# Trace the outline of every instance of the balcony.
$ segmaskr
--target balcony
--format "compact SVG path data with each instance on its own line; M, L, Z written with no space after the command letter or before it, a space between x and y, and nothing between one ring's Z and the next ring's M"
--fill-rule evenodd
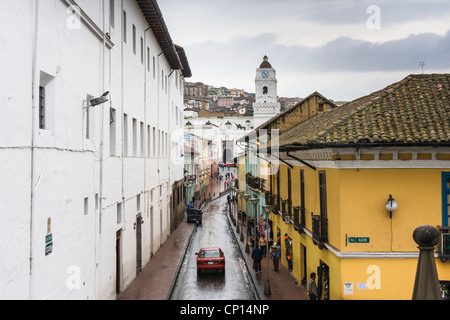
M261 191L259 192L265 193L266 191L266 186L265 188L266 182L266 180L265 179L253 176L249 173L247 173L246 176L246 182L247 186L248 186L254 190Z
M270 201L269 205L270 204L274 206L272 213L273 212L275 214L279 214L280 210L280 205L278 199L279 198L275 195L270 195L269 199Z
M301 206L297 206L292 209L294 209L293 218L294 229L300 233L300 234L304 232L303 229L304 227L305 229L305 208L299 207Z
M311 215L312 219L312 229L313 239L314 243L320 245L318 246L324 248L324 243L329 241L328 240L328 221L329 220L321 218L319 215Z
M292 223L291 222L291 209L290 211L291 205L291 201L287 199L281 201L282 203L282 207L281 214L282 212L282 217L286 224Z
M196 176L194 175L186 175L185 177L185 181L189 182L190 181L194 181L196 180Z

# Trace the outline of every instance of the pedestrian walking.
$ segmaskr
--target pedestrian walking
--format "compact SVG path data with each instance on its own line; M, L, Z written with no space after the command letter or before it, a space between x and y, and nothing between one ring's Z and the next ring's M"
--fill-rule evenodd
M317 296L317 286L315 282L316 275L313 271L310 276L311 278L308 283L307 287L307 291L311 300L316 300Z
M263 234L261 238L259 240L259 245L261 249L263 257L267 256L266 255L267 245L267 241L265 235Z
M272 247L272 258L274 267L273 271L279 272L279 261L281 254L281 247L278 242L277 244L276 241Z
M255 272L261 272L261 268L262 252L258 245L259 244L256 244L252 252L253 266Z

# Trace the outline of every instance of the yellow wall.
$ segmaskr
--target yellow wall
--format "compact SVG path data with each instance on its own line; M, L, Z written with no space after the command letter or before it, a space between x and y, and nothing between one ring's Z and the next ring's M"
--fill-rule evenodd
M450 170L434 169L322 169L326 171L327 191L328 227L329 243L339 252L367 252L419 253L412 236L414 229L425 224L437 226L442 224L441 172ZM307 263L306 278L308 282L310 272L316 272L321 260L330 267L330 296L331 300L350 299L379 299L406 300L411 299L417 265L417 258L340 258L329 250L320 250L312 241L308 234L299 234L291 224L285 224L280 215L271 214L274 227L274 238L279 227L282 241L286 232L293 240L293 276L300 283L306 273L303 266L303 253L300 249L302 243L306 247ZM300 205L300 169L304 169L305 181L306 230L311 230L311 211L316 215L320 215L318 172L306 167L296 167L291 170L293 207ZM281 174L280 181L281 199L288 199L287 165L280 165ZM450 281L450 262L444 263L436 259L439 280ZM392 220L384 206L390 193L397 202L399 208L392 213ZM346 243L346 236L351 237L369 237L369 244ZM353 294L344 294L344 283L353 283ZM282 265L287 267L283 240L282 242ZM276 177L274 177L272 194L276 194Z
M340 296L336 294L336 299L351 300L411 300L414 285L417 263L417 259L411 258L409 259L341 259L342 270L342 282ZM344 282L351 283L353 288L352 293L344 294Z
M339 174L341 195L342 233L339 237L340 241L332 241L333 245L344 251L398 251L402 252L415 251L417 246L412 237L413 231L418 227L425 224L437 226L442 224L441 169L367 169L353 170L340 170ZM370 244L349 244L345 246L345 234L349 236L370 237ZM384 206L390 194L398 202L398 209L392 213L392 220Z

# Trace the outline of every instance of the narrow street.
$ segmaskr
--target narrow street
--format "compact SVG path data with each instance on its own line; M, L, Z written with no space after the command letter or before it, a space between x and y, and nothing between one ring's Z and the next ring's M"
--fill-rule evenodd
M173 300L255 300L257 296L245 263L240 250L231 231L227 216L227 199L225 195L205 205L203 212L203 223L197 227L193 235L192 240L188 248L170 299ZM225 254L226 262L226 267L224 272L216 271L211 271L203 272L197 275L196 262L196 253L203 247L209 247L216 246L221 248Z

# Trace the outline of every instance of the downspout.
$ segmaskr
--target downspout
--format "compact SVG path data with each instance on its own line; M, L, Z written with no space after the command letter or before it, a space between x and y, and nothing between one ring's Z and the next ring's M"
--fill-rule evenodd
M157 177L158 185L158 191L159 195L158 199L158 206L160 214L160 247L162 247L163 241L162 242L163 234L163 227L161 214L162 210L161 195L160 190L162 190L162 186L160 184L160 161L161 153L160 155L161 146L161 142L160 119L160 93L161 89L160 87L162 79L161 78L160 55L164 53L164 49L162 52L158 54L158 58L157 65L158 63L157 72L157 86L156 84L157 92L157 122L158 140L156 144L157 150L157 171L158 179ZM155 133L156 135L156 130Z
M36 135L36 130L38 130L37 123L39 107L39 83L40 79L39 70L37 64L39 29L39 0L35 0L34 13L35 18L34 33L34 41L32 69L32 121L31 152L31 166L30 189L30 221L29 260L29 299L33 300L33 263L34 255L33 246L34 230L33 226L34 222L35 192L34 188L35 172L35 154L34 154Z
M100 138L100 152L99 156L100 160L99 177L99 195L98 199L99 203L99 212L98 223L99 221L98 230L101 235L101 226L103 190L103 168L104 146L104 105L101 105L101 112L100 131L101 129ZM102 0L102 12L103 32L102 51L102 55L101 59L102 67L101 75L102 79L101 81L102 85L102 92L105 92L105 50L106 41L105 36L105 5L104 0ZM95 256L96 266L94 276L94 297L96 297L97 285L96 287L97 279L97 274L98 270L97 265L98 252L100 252L102 248L99 248L97 253L97 245L101 245L101 241L97 242L97 234L94 235L95 241ZM97 223L97 219L95 219L95 223ZM94 229L97 230L97 227ZM111 78L111 74L109 77Z
M143 47L144 52L144 131L148 129L146 112L147 108L147 71L149 67L149 53L147 50L146 32L152 27L148 27L148 28L144 30L144 49ZM143 154L144 164L144 203L143 207L145 208L146 214L148 211L147 205L148 203L148 194L146 185L147 173L147 155L150 155L148 147L150 145L150 141L147 141L147 145L145 149L147 154ZM149 136L148 130L146 137L150 137ZM152 247L150 249L150 257L151 255ZM151 226L152 221L150 221Z
M168 230L170 236L171 230L171 226L175 212L175 210L173 210L174 205L173 192L173 186L171 176L171 161L170 152L171 148L169 144L169 138L166 142L167 155L168 161L167 165L168 165L169 182L170 188L168 191L170 190L170 197L171 201L168 202L170 206L169 211L168 209L169 215L168 221L169 223ZM170 77L175 70L172 70L168 76L168 80L166 86L169 86L166 88L168 93L166 94L168 95L167 99L168 105L167 109L168 131L168 138L170 135L171 130L170 119L171 101L170 97L171 93L170 88L171 88L170 81Z
M125 218L126 214L125 215L124 190L124 160L125 154L124 149L125 145L124 118L124 37L124 32L123 28L125 28L124 23L124 0L122 0L121 3L122 28L121 33L121 102L122 114L121 129L122 137L121 160L121 187L122 195L121 193L122 212L122 216L125 223ZM126 225L124 222L124 227Z

